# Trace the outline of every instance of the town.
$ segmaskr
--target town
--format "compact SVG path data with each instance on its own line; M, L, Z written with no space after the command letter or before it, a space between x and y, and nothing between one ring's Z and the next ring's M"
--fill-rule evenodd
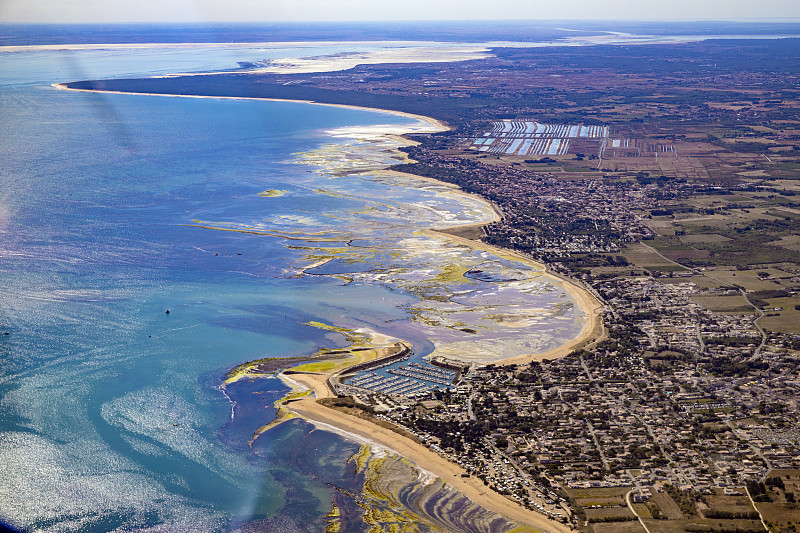
M702 527L685 531L790 531L797 514L793 491L771 491L766 485L786 474L795 480L800 472L800 366L796 308L800 266L775 249L778 261L740 254L733 265L711 241L735 242L713 231L750 231L738 216L755 212L770 201L769 181L751 180L710 188L691 180L652 179L643 174L604 180L564 180L551 173L533 173L516 164L499 165L412 147L412 171L450 181L493 200L505 217L483 229L485 241L521 250L545 262L552 271L578 279L604 303L605 339L560 359L513 367L491 366L471 369L455 387L411 408L399 408L386 415L498 491L537 510L590 531L673 531L674 525ZM685 228L702 228L692 232L693 247L662 246L660 241L688 236ZM785 222L796 225L796 207L791 204ZM773 318L771 332L760 325ZM765 509L761 502L781 502Z

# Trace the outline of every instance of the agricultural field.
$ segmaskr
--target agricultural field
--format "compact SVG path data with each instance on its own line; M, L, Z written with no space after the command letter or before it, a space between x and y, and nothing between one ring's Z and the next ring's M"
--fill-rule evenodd
M687 506L686 500L680 505L666 492L655 492L650 501L645 504L650 514L661 518L652 518L641 514L643 520L652 533L684 533L688 531L760 531L764 530L755 510L742 489L740 495L723 495L720 489L717 493L699 496L699 501Z
M606 487L602 488L594 488L572 489L569 492L577 504L582 508L588 522L587 529L595 533L604 532L628 531L639 533L644 531L640 524L626 502L625 495L630 491L632 487Z
M768 312L766 316L758 322L765 330L785 333L800 334L800 310L795 309L793 305L798 305L798 299L795 297L785 305L780 312Z
M736 495L726 495L721 493L705 496L702 503L698 505L700 514L707 518L711 517L729 514L729 515L750 516L754 519L758 519L755 515L755 510L749 499L742 490L740 494Z
M626 506L624 507L617 505L618 506L589 509L585 509L586 518L591 523L612 522L619 522L629 520L633 520L635 517L630 509Z
M592 533L645 533L644 529L641 525L639 521L629 521L625 522L595 523L590 524L590 528L588 531Z
M771 501L756 503L757 507L771 531L776 532L795 532L800 531L800 488L800 470L783 469L772 471L765 481L766 493Z
M664 492L655 492L651 500L650 504L655 506L659 511L660 515L670 520L678 520L684 518L684 516L679 507L671 497Z
M666 492L653 490L653 495L648 502L632 504L634 508L644 522L651 533L685 533L695 531L728 531L755 532L764 530L756 512L742 488L738 495L724 495L721 490L715 494L699 496L699 500L688 507L686 501L680 505ZM638 519L633 519L633 513L624 501L625 495L632 487L613 487L615 488L571 489L570 493L578 504L583 508L588 521L586 530L593 533L640 532L645 531ZM786 517L785 510L775 515L782 519ZM793 481L787 480L787 487L794 489ZM681 505L687 508L683 511Z
M712 277L729 286L737 286L751 292L758 291L779 289L786 286L791 286L795 282L790 281L795 277L791 272L770 267L746 270L726 268L715 268L705 269L706 275Z
M648 245L643 243L635 243L626 247L623 251L623 255L630 264L645 270L652 271L665 272L686 271L687 269L681 267L666 258Z
M726 182L733 178L757 178L794 181L800 179L800 166L796 161L800 151L800 135L795 134L800 124L791 121L771 127L759 125L722 127L699 124L654 121L650 123L632 125L639 115L636 105L618 107L615 113L601 115L613 124L601 126L578 124L543 124L540 117L527 119L495 121L489 130L476 137L464 138L460 145L462 150L522 159L536 156L550 158L552 169L559 173L601 171L605 176L622 178L644 172L669 178L714 182Z
M786 235L775 241L768 243L773 246L777 246L800 253L800 235Z
M714 291L692 295L692 300L712 311L722 313L757 313L753 305L757 306L764 315L758 322L765 330L784 333L800 333L800 295L800 212L791 202L800 192L800 180L764 180L757 186L739 188L733 193L724 189L705 189L703 193L672 201L661 210L642 214L645 224L655 233L652 240L629 246L625 252L626 258L634 265L656 272L677 274L676 266L681 265L693 273L691 277L661 278L666 283L689 281L695 283L700 291ZM749 302L740 294L740 290L746 291Z
M707 533L711 533L723 531L735 531L741 533L764 533L764 526L757 520L710 520L698 518L694 519L674 520L663 520L643 519L651 533L693 533L698 532Z
M580 505L585 508L596 506L604 507L625 505L625 496L631 489L631 487L604 487L602 488L592 488L570 489L569 493L576 501Z
M768 90L754 90L747 100L734 105L713 99L697 104L695 114L733 114L732 120L715 124L694 119L690 110L693 106L663 99L656 104L657 94L649 101L622 104L611 97L597 101L595 107L587 106L573 110L573 114L584 114L605 122L601 142L584 143L593 139L569 134L577 125L554 125L546 127L565 130L560 142L535 144L508 140L528 137L531 126L545 127L537 121L547 120L547 116L495 122L492 130L477 138L465 139L462 146L488 153L510 155L519 159L536 155L554 159L551 170L561 174L594 170L603 172L605 176L623 178L643 172L672 179L683 179L714 183L726 183L737 178L756 178L793 181L800 179L800 165L796 162L800 153L800 120L795 119L799 106L796 100L787 99L781 103L781 111L788 119L771 121L755 120L743 125L738 118L745 113L753 116L775 114L774 106L767 102L773 95ZM676 121L675 116L692 117Z
M693 295L691 298L694 302L714 312L720 313L753 314L754 310L752 306L747 303L740 293L735 295Z

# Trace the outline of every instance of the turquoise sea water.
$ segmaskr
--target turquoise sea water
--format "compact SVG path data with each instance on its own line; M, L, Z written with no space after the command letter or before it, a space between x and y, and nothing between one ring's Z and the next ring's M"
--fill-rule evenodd
M413 230L485 219L486 207L479 201L446 193L440 187L342 171L349 166L391 161L371 144L326 132L343 128L414 123L410 119L383 113L290 103L80 93L56 90L48 85L87 72L87 77L221 67L200 50L171 53L146 51L109 51L35 52L0 55L0 287L0 519L35 531L221 531L256 522L263 531L316 531L337 489L358 490L359 482L347 460L359 446L301 421L285 423L247 447L254 430L274 418L273 402L287 390L276 378L241 384L227 396L219 387L227 369L254 358L308 355L320 347L346 346L344 338L304 324L313 320L345 327L365 327L412 341L419 358L432 350L432 330L411 320L424 296L419 289L432 261L459 254L479 263L491 257L438 245L421 260L404 252L419 249ZM576 334L581 318L569 307L541 329L560 332L550 342ZM543 285L540 293L524 287L539 306L564 304L564 296ZM326 255L325 247L338 250L329 262L302 276L301 268ZM357 512L345 520L343 532L366 530ZM258 195L265 190L281 190L280 196ZM391 270L398 280L380 281ZM448 328L445 335L464 335Z

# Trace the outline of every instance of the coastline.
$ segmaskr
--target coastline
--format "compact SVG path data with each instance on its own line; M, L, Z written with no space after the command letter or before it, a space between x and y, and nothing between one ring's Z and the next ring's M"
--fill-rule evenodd
M264 101L302 103L308 104L359 110L395 115L418 120L442 131L446 131L450 129L446 124L434 118L421 115L417 115L400 111L372 108L345 104L323 103L310 100L249 97L216 96L155 93L99 90L89 89L80 89L68 87L66 83L54 83L50 85L56 89L61 90L78 92L116 94L125 95L137 95L182 98L210 99L233 100Z
M336 428L338 433L349 436L358 442L365 441L376 444L410 460L419 468L440 477L445 482L485 509L496 512L520 523L546 531L567 533L572 530L567 526L528 509L490 489L477 477L461 478L464 469L427 448L391 430L362 419L317 403L317 398L329 398L333 396L326 383L326 376L322 374L305 373L290 375L293 381L314 391L314 396L307 396L284 405L285 409L315 424L319 423L323 429Z
M291 379L316 394L284 401L283 408L324 429L335 428L337 433L349 436L360 442L364 440L389 449L410 460L421 469L439 476L474 502L489 510L499 513L518 522L548 531L566 532L571 530L568 526L522 506L487 487L476 477L462 478L463 469L429 449L389 429L317 403L317 399L332 397L327 380L334 372L301 372L291 374ZM600 309L602 305L593 295L570 279L548 272L546 265L511 250L500 248L478 241L430 229L419 232L432 237L459 243L474 249L490 251L501 257L506 257L535 268L562 286L586 315L586 321L579 335L566 344L542 353L525 354L493 362L499 365L524 363L533 360L554 359L562 356L600 336L603 330ZM303 103L369 111L405 117L425 123L440 132L450 128L443 122L430 117L398 111L343 104L330 104L313 101L272 98L189 95L95 90L70 88L64 83L54 83L55 89L80 92L156 96L183 98L200 98L289 102ZM422 181L428 180L451 188L459 194L478 199L491 207L495 221L503 217L495 205L480 196L464 192L457 186L429 178L398 172L406 178ZM486 221L457 227L481 227L492 221Z
M170 49L215 47L226 48L286 48L309 47L324 45L335 45L353 42L340 40L304 41L267 41L245 42L152 42L142 43L75 43L20 45L8 45L0 46L0 53L6 52L11 53L23 51L54 51L105 50L116 50L160 48ZM357 41L362 44L381 44L387 41ZM417 41L404 41L390 41L401 45Z
M502 248L438 230L428 229L421 233L447 240L479 250L489 251L501 257L506 257L535 268L541 269L542 274L564 289L586 315L586 320L583 327L577 336L566 343L546 351L519 355L495 361L491 363L498 366L524 364L536 361L557 359L566 356L571 352L602 340L606 334L602 319L602 312L603 304L590 292L577 284L574 280L549 271L546 265L512 250ZM465 226L456 226L460 228Z

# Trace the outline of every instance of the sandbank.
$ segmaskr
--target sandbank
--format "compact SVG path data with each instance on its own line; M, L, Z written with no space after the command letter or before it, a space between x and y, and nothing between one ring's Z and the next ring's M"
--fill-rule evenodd
M520 253L507 249L494 246L482 241L478 241L436 230L423 230L423 234L461 244L476 250L489 251L498 256L509 258L531 267L538 269L555 284L562 286L569 295L586 315L586 321L579 334L568 342L550 350L543 352L524 354L491 362L496 365L527 364L533 361L540 361L546 359L555 359L565 356L574 350L579 349L604 338L605 334L602 318L603 303L596 298L593 294L569 278L549 271L546 265ZM479 227L484 224L474 224Z
M341 71L353 68L359 65L388 64L395 63L430 63L453 62L487 58L491 56L489 49L483 46L456 46L439 45L439 46L400 48L303 58L282 58L272 60L268 66L244 70L251 74L296 74Z
M474 199L489 206L493 212L493 216L491 220L455 226L462 229L474 227L482 227L490 223L499 221L503 218L503 214L497 205L483 197L477 194L466 192L457 185L432 178L403 172L394 170L380 170L381 175L396 175L408 179L412 179L416 181L429 182L451 189L453 193L457 194L464 197ZM407 145L419 143L400 137L400 141ZM406 162L413 163L415 160L406 157ZM468 241L474 244L480 244L482 241ZM496 250L500 248L492 247ZM438 233L436 237L440 237ZM445 131L450 128L445 128Z

